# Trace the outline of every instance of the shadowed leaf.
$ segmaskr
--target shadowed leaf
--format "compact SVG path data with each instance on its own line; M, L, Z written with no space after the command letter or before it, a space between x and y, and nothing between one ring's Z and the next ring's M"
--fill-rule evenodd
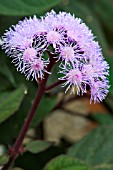
M6 164L8 162L9 158L8 156L4 155L2 156L0 156L0 166Z
M33 141L29 143L26 145L26 150L30 151L32 153L38 153L45 150L52 145L50 144L52 143L45 141Z
M100 127L95 129L86 136L79 142L71 147L70 148L68 152L68 154L84 161L89 164L94 166L96 168L94 169L101 167L99 168L107 169L107 167L110 167L109 170L112 170L113 164L113 130L113 126L107 125L109 126L104 125Z
M17 111L20 105L25 94L24 93L25 89L26 89L24 85L21 85L21 86L12 92L2 92L0 95L0 123L4 121Z
M45 170L92 170L92 168L87 165L79 160L75 159L72 157L62 155L62 156L57 157L48 163L44 169Z
M98 123L102 125L107 124L113 124L113 116L109 114L105 114L97 113L98 114L93 114L92 116L97 122Z
M27 0L21 0L17 1L13 0L7 1L9 0L3 0L5 1L1 1L0 4L0 14L5 15L21 16L28 15L32 15L41 13L46 10L58 4L61 0L54 0L56 1L50 0L37 0L39 1L35 0L31 0L33 1Z

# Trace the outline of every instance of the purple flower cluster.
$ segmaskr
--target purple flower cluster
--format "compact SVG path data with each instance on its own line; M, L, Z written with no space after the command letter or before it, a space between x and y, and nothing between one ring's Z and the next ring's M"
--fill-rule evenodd
M60 12L57 14L52 10L51 12L46 14L45 16L38 19L35 17L27 19L26 17L23 21L20 21L16 26L12 26L4 35L2 39L3 43L2 48L5 49L7 54L13 59L12 61L16 66L18 71L24 73L28 80L30 77L37 80L38 78L43 79L44 77L44 72L47 72L49 74L46 69L50 59L44 59L44 55L46 51L51 49L51 53L56 57L59 63L60 60L59 71L63 76L58 79L64 81L62 86L66 86L66 91L71 88L71 93L75 93L76 90L78 95L88 92L87 91L87 86L90 90L91 94L91 99L90 101L94 100L94 103L101 101L105 98L108 92L109 85L108 84L109 82L107 78L109 74L109 67L107 63L104 59L102 55L101 49L97 42L95 41L92 33L84 23L78 18L76 18L69 13L64 12Z

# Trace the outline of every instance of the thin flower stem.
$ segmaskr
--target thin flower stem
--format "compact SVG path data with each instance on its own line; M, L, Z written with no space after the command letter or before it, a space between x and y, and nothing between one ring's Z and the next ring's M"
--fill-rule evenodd
M38 106L44 93L44 87L40 86L43 84L41 83L40 82L38 89L37 94L31 109L29 113L27 118L26 119L23 127L19 136L18 137L18 138L15 144L14 145L13 150L14 148L14 151L18 153L19 151L19 149L21 145L27 131L30 125L35 113Z
M63 84L61 83L65 82L65 80L59 80L55 82L54 83L47 87L46 87L44 91L46 92L52 89L60 84Z
M10 157L8 163L0 170L10 170L11 167L14 161L19 154L20 154L22 143L24 139L28 129L29 128L32 121L35 115L37 109L44 94L44 90L46 85L47 80L48 80L49 75L50 74L46 73L45 72L44 79L39 82L38 90L32 106L30 111L26 119L24 124L16 141L13 147L11 148L12 152L10 150ZM55 63L54 57L53 59L51 56L50 61L49 65L48 63L47 71L50 72L52 68Z
M10 154L11 156L8 163L1 169L3 170L9 170L12 164L20 152L21 146L26 134L29 127L35 114L37 108L39 104L44 93L44 89L45 85L43 83L42 84L43 80L39 85L37 93L34 101L30 111L21 130L19 135L13 147L11 148L12 152L10 150Z

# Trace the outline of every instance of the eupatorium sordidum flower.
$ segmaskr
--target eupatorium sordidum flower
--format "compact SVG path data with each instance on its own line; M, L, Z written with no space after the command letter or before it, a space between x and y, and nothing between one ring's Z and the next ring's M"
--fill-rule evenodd
M12 59L12 61L20 72L24 73L28 80L30 77L37 80L38 78L43 79L44 77L44 72L47 72L49 74L46 69L48 64L49 64L50 58L44 60L44 53L52 48L51 52L53 56L57 58L56 62L60 62L59 67L59 72L62 73L62 77L59 77L59 80L63 80L62 86L66 86L66 91L71 88L71 93L75 93L75 86L78 95L85 93L87 93L87 85L90 89L91 95L91 99L90 101L94 100L94 103L101 101L105 98L108 92L109 84L107 77L109 74L109 67L107 63L104 59L102 55L101 49L97 42L95 41L92 33L84 23L78 18L76 18L69 13L64 12L60 12L57 15L54 10L39 19L35 17L27 19L26 17L23 21L20 21L16 26L12 26L8 31L7 30L2 38L3 42L2 47L6 52Z

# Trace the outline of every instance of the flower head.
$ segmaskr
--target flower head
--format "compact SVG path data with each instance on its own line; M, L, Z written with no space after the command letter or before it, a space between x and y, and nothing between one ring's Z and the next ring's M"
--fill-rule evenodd
M33 48L29 48L25 49L25 50L23 54L23 59L25 62L29 62L34 60L35 59L37 55L37 51Z
M56 31L50 31L47 33L47 37L45 38L47 38L47 42L49 42L51 44L59 42L59 41L61 37L60 33Z
M30 61L30 62L26 64L26 68L24 72L26 77L27 77L28 81L31 76L33 81L34 77L37 81L38 79L39 78L43 79L44 73L45 72L49 74L46 70L47 65L49 62L50 61L46 61L43 59L39 58L35 58L35 59Z
M68 66L62 65L60 66L62 70L59 72L64 74L64 76L58 79L63 80L65 80L65 84L64 82L63 87L66 86L67 86L65 93L66 92L71 88L71 93L75 93L75 87L77 91L78 96L79 95L81 94L79 93L86 93L86 83L88 83L84 80L84 76L80 70L78 66L78 64L74 65L71 66L69 64Z
M108 92L108 88L111 86L108 85L108 81L103 82L105 81L101 81L97 80L99 81L94 81L94 82L91 86L91 95L90 104L93 100L94 102L94 103L102 101L104 99L105 99L106 96Z
M60 59L66 63L64 64L72 63L73 64L76 60L81 58L81 53L83 53L83 50L82 52L75 41L74 42L70 42L70 41L66 43L64 44L66 45L61 45L59 49L56 49L56 52L59 53L59 59Z
M94 102L98 102L104 99L108 92L109 86L109 82L107 78L109 74L109 66L104 59L102 55L101 49L98 43L93 39L95 38L92 33L87 26L83 23L81 19L75 17L69 13L63 12L59 12L57 15L56 12L52 10L52 11L48 13L43 17L42 16L39 20L35 15L32 19L31 16L29 19L25 18L24 20L19 22L16 26L12 26L9 30L5 32L4 36L2 38L2 48L5 49L6 53L11 57L13 62L17 68L17 70L23 72L28 79L32 78L36 80L40 79L44 79L45 71L48 75L51 73L47 70L47 66L53 58L57 58L56 61L61 62L59 65L59 72L64 75L58 78L65 83L61 86L66 86L66 93L71 87L71 93L75 93L75 88L78 95L85 93L87 93L86 87L89 86L91 94L90 102L94 100ZM45 52L52 55L45 59L44 56Z

